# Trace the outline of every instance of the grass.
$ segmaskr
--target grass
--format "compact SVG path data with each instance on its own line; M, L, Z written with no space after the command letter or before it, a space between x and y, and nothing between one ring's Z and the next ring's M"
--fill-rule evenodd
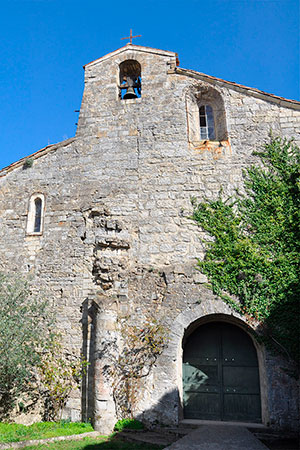
M59 436L78 434L94 431L91 425L86 423L61 421L59 422L41 422L28 426L12 423L0 423L0 443L7 443L16 442L33 439L42 439Z
M142 443L140 444L122 441L114 435L108 437L106 436L101 436L97 438L90 438L86 437L79 441L63 441L55 442L51 444L41 444L34 446L28 446L23 449L26 450L161 450L166 446L161 446Z

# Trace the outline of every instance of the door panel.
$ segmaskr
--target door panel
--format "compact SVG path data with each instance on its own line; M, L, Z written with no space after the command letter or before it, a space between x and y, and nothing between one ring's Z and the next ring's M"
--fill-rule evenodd
M220 396L218 378L218 369L216 365L197 365L194 361L193 365L186 363L183 364L183 375L185 382L184 396L185 412L186 418L201 418L205 416L210 418L212 420L217 420L220 408Z
M259 394L259 380L257 367L235 367L237 366L229 367L223 367L223 382L224 392L228 392L227 389L234 389L233 393L234 392L238 393L251 394Z
M184 364L185 383L186 387L189 391L198 392L202 392L207 391L215 386L218 386L218 373L217 366L199 365L191 363Z
M185 418L191 419L212 420L219 420L220 398L218 394L212 394L206 393L197 394L191 393L189 399L188 403L185 409Z
M224 364L228 364L235 363L234 365L257 366L257 355L256 350L251 339L249 335L245 333L242 329L236 326L229 324L224 323L221 325L222 331L222 351L224 360Z
M261 421L261 416L260 395L246 395L224 394L224 420L233 421L239 421L256 422L256 423Z
M212 420L261 421L261 409L258 366L256 351L251 339L241 328L222 322L214 322L202 326L195 330L188 338L184 348L183 359L183 392L184 414L185 418L194 418Z

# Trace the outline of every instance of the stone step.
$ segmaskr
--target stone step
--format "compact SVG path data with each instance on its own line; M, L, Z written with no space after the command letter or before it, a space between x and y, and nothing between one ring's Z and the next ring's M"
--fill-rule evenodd
M291 442L291 445L296 445L292 443L297 441L298 434L288 431L280 431L271 427L267 427L261 424L242 424L241 426L248 429L251 433L261 441L266 442L281 442L283 439L287 442ZM187 434L205 424L200 425L195 423L190 424L184 423L180 423L178 427L155 428L154 430L159 433L168 433L179 439ZM225 424L219 422L218 424L222 426ZM229 422L226 426L232 426Z
M153 430L159 433L169 433L174 435L183 436L203 426L211 426L209 425L218 426L229 426L227 427L235 426L239 426L247 429L251 432L256 435L261 433L265 434L272 433L278 434L278 431L265 426L261 424L238 423L234 422L220 422L204 421L196 420L190 423L188 421L184 421L180 422L178 426L168 427L160 428L162 427L155 427Z
M249 429L265 430L270 428L261 423L242 422L228 421L215 421L209 420L189 419L185 419L179 422L179 427L191 428L194 429L204 425L211 426L209 425L218 426L232 426L243 427Z

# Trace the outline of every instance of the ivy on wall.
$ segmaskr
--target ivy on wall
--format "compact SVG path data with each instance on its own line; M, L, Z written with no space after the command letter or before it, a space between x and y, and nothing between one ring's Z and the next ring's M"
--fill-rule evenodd
M205 240L206 254L204 261L198 261L198 269L208 276L211 289L238 312L247 316L248 321L259 322L264 341L274 350L281 352L290 360L297 361L299 354L299 301L300 235L299 228L300 206L300 155L299 148L291 142L277 138L272 138L262 151L255 153L260 159L261 165L251 167L244 171L244 180L245 196L238 192L234 198L222 200L222 192L217 200L198 203L192 199L194 209L192 217L201 228L210 236Z

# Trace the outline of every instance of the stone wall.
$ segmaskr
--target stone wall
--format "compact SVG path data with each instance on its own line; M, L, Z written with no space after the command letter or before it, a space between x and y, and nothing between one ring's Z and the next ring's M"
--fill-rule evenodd
M58 327L63 331L66 346L78 352L83 351L90 363L88 375L83 384L83 393L74 392L65 410L72 420L93 417L98 429L105 432L111 429L116 419L111 382L103 370L110 362L111 355L101 352L104 342L116 355L122 346L117 320L127 317L129 322L143 325L148 317L160 319L171 332L170 344L158 360L141 390L137 413L149 422L177 423L181 415L181 345L185 327L205 315L222 314L223 320L235 314L204 287L205 277L195 270L196 257L204 257L200 231L188 218L192 199L215 198L222 187L224 196L232 195L242 183L242 169L255 161L252 152L261 148L269 139L270 129L276 135L299 138L300 105L241 88L204 75L176 68L176 54L130 45L86 66L85 86L76 137L35 155L33 167L24 169L21 163L0 172L0 269L33 275L32 288L44 293L57 312ZM263 361L264 423L293 427L298 405L291 399L295 395L295 383L285 375L274 358L270 355ZM225 111L222 115L228 138L221 142L197 142L189 136L189 95L203 91L212 92L223 101ZM127 58L137 60L142 66L142 97L135 100L120 100L118 96L118 65ZM36 191L45 195L44 229L41 236L25 235L29 199Z

